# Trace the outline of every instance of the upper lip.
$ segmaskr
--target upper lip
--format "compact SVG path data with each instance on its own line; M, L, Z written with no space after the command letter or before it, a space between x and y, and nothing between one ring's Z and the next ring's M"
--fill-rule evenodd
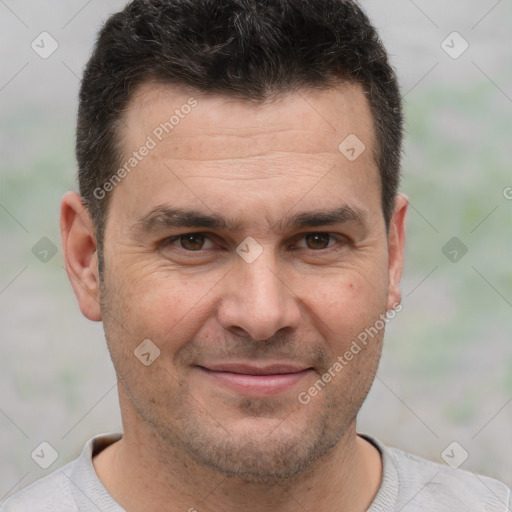
M226 372L250 375L272 375L297 373L312 368L302 365L279 363L269 364L260 366L236 363L224 363L220 364L198 365L207 370L219 372Z

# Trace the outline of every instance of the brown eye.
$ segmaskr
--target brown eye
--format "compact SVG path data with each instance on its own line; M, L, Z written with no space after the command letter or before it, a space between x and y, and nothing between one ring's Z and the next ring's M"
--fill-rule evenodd
M169 237L161 241L159 245L159 249L168 255L173 255L177 257L182 256L189 258L202 258L212 256L212 250L215 251L219 249L208 234L200 233L186 233Z
M177 238L181 241L180 242L181 247L187 250L194 251L200 250L204 246L205 236L201 234L187 234L185 235L181 235Z
M313 249L325 249L329 247L329 240L331 236L329 233L312 233L305 235L305 238L308 248Z

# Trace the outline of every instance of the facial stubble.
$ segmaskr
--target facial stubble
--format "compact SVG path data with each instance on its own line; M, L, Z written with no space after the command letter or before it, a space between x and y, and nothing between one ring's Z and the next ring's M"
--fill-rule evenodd
M191 462L225 476L256 484L273 485L306 473L314 467L315 463L330 453L355 424L356 416L372 385L380 357L382 337L373 340L374 347L369 351L367 347L358 355L359 363L352 362L351 378L337 376L338 382L330 382L310 404L300 404L295 396L286 398L240 398L236 403L237 420L231 423L217 420L215 416L190 389L186 378L178 374L174 375L163 364L163 358L154 362L151 368L144 367L125 346L130 345L124 325L128 325L120 315L121 309L111 310L122 302L112 298L105 283L102 287L101 302L104 327L110 352L119 380L140 420L150 426L161 445L162 456L173 467L180 458L187 466ZM174 381L174 393L161 392L162 382ZM124 425L125 430L134 426ZM233 400L228 405L233 407Z

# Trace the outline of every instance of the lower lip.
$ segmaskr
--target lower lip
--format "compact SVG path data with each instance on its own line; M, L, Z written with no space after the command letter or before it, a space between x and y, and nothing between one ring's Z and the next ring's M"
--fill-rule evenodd
M249 396L270 396L282 393L293 387L313 371L312 369L306 369L302 371L294 373L267 375L253 375L243 374L221 371L213 371L201 367L200 369L209 376L224 385L236 391Z

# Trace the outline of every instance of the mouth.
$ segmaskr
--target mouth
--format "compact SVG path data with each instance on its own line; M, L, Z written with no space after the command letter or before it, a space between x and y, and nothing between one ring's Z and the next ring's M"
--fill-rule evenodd
M197 366L198 370L208 378L217 384L235 391L246 396L257 397L275 396L289 390L294 387L313 372L313 368L301 366L285 364L273 364L262 366L258 366L242 364L221 364L219 365Z

